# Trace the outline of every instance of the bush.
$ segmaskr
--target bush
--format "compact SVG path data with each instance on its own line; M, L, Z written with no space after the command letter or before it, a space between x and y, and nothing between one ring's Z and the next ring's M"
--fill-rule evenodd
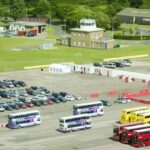
M122 36L124 35L115 34L114 37L114 39L118 39L131 40L141 40L141 38L142 36L142 40L150 40L150 35L141 35L143 36L139 35L126 35Z

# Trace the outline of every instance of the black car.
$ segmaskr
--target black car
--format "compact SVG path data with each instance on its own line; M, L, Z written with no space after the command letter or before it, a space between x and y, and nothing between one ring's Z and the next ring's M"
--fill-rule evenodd
M60 94L58 93L52 92L51 95L56 98L60 96Z
M66 100L63 96L59 96L56 98L62 102L66 102Z
M117 62L112 62L115 63L116 67L124 68L122 67L124 67L123 63L119 62L115 61Z
M17 81L20 86L23 87L28 85L24 82L22 81L21 81Z
M54 97L52 97L49 99L55 103L59 103L62 102L58 99Z
M40 99L38 99L35 98L31 100L31 103L35 105L33 106L41 106L42 105L39 100Z
M58 94L64 97L69 94L65 92L61 92Z
M37 92L35 90L31 89L26 89L27 93L27 94L35 96L37 95Z
M100 100L103 104L105 106L111 106L111 103L109 101L105 100Z
M4 98L10 98L11 97L8 91L0 91L0 96Z
M94 62L93 65L94 66L98 67L102 67L103 65L103 64L98 62Z

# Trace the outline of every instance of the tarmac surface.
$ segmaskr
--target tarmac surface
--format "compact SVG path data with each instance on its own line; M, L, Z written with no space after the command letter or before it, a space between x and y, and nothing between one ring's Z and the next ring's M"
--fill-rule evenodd
M43 71L37 70L29 70L27 71L20 71L4 73L0 73L0 81L4 79L11 79L22 80L26 82L30 86L43 86L47 87L51 91L65 91L71 94L78 95L87 99L85 100L81 100L71 101L64 103L55 104L48 106L44 106L33 108L31 109L37 109L41 112L41 116L42 122L39 126L17 129L0 128L0 150L61 150L102 150L106 149L117 150L131 150L136 148L111 140L113 127L113 124L120 119L120 112L122 109L135 107L145 105L133 102L128 104L117 104L113 101L123 92L138 92L144 89L150 89L150 88L147 84L137 80L131 83L127 83L117 78L102 77L97 75L89 75L76 73L59 75L55 74L49 74L47 69ZM56 130L59 128L59 117L65 116L72 115L73 111L73 104L95 101L100 99L106 99L112 102L112 106L108 107L104 107L105 115L92 118L92 127L91 129L76 131L77 132L62 133ZM7 115L10 113L31 110L30 108L23 110L19 110L7 111L0 113L0 123L7 123L8 120ZM136 70L142 68L141 72L150 73L149 68L149 63L141 65L143 63L139 63L139 65L135 65ZM91 98L89 95L93 93L99 93L101 97L95 98ZM117 91L117 95L110 96L106 93L109 91ZM146 150L150 149L150 147L144 147L140 150ZM134 71L133 67L126 69Z

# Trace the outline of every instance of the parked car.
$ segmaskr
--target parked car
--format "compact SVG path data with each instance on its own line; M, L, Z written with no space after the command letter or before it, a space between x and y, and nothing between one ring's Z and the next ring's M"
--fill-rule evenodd
M27 91L23 89L19 89L17 90L19 94L19 96L23 96L27 97L28 95Z
M49 99L55 103L59 103L62 102L58 99L54 97L52 97Z
M20 108L24 108L24 109L28 107L26 104L19 100L14 100L13 102L19 106Z
M27 84L23 81L17 81L20 86L23 87L27 86Z
M106 100L100 100L103 104L105 106L111 106L112 105L111 102L110 102Z
M38 98L33 98L31 101L31 103L35 106L41 106L42 105L39 100Z
M94 62L93 65L94 66L99 67L103 67L103 64L98 62Z
M67 95L70 95L66 92L61 92L58 94L64 97Z
M64 97L60 95L56 98L62 102L66 102L67 100L66 101L65 97Z
M0 81L0 88L5 89L6 87L3 82Z
M36 96L38 93L34 90L30 88L25 90L27 91L27 94L34 96Z
M118 67L123 68L124 66L124 64L122 62L116 61L112 63L115 63L116 67Z
M123 103L124 104L132 102L132 101L127 98L119 98L114 102L119 103Z
M75 99L76 100L82 100L84 98L80 97L82 96L72 95Z
M63 98L68 101L72 101L75 100L75 97L70 95L67 95Z
M6 110L12 111L13 109L11 106L6 103L0 103L1 106Z
M7 102L8 105L14 109L18 110L19 109L20 109L19 105L15 103L10 101L11 102Z
M32 98L26 98L22 97L17 99L19 100L24 103L25 103L27 107L34 107L34 104L32 102Z
M14 86L12 82L8 80L4 80L3 82L4 86L5 86L9 88L13 88Z
M1 104L0 106L0 112L4 112L5 110L5 109Z
M7 91L9 92L10 97L19 97L19 92L16 90L11 90Z
M15 87L20 87L20 83L19 85L18 81L12 80L10 80Z
M131 66L131 62L132 63L130 60L126 59L119 61L125 66Z
M0 91L0 96L4 98L10 98L11 97L8 91L2 90L4 91Z
M103 65L104 67L109 68L116 68L116 64L112 62L104 62Z

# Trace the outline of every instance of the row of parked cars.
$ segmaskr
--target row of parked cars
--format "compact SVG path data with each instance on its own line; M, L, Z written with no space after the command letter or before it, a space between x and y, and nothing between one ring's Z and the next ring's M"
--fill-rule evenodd
M93 63L94 66L99 67L113 68L119 67L122 68L126 66L131 66L132 62L128 59L123 59L125 60L115 61L111 61L100 63L102 62L97 62Z
M17 97L24 96L28 96L28 94L26 90L24 89L13 89L9 90L0 90L0 99L1 97L4 98L8 98Z
M7 88L21 87L25 87L27 84L23 81L9 80L2 80L4 81L0 81L0 88L4 89Z
M2 112L6 110L10 110L10 111L14 109L18 110L19 109L23 108L39 106L46 105L51 105L55 103L67 102L68 101L79 100L83 99L81 97L73 95L71 95L65 92L53 92L45 94L41 95L37 95L32 97L20 97L17 99L7 102L0 102L0 111Z

